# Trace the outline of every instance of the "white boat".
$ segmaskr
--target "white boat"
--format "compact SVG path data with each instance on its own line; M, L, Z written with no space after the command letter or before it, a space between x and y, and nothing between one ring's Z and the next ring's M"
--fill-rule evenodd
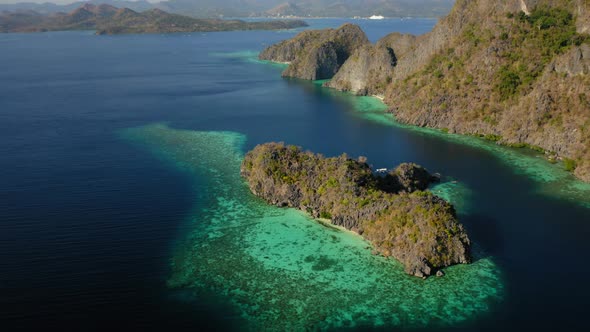
M381 20L385 18L384 16L378 15L371 15L373 16L369 17L369 19L374 20Z

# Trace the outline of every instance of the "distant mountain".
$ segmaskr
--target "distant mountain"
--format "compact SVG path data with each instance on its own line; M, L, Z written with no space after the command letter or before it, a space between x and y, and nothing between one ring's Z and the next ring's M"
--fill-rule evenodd
M89 1L78 1L65 5L60 5L48 2L42 3L25 2L12 4L0 4L0 11L34 11L40 14L49 14L61 12L70 12L78 8L87 3L96 5L105 4L120 8L128 8L137 11L143 11L149 9L154 8L153 4L144 0L135 1L113 0L91 0Z
M299 16L301 17L310 15L310 11L300 7L296 4L292 3L285 3L264 12L268 15L273 16Z
M171 14L156 8L141 12L134 11L128 8L119 8L106 4L96 5L86 3L68 13L41 14L34 11L0 12L0 32L31 32L77 30L96 30L97 34L150 33L159 33L211 31L248 30L261 30L284 29L306 26L305 22L298 20L272 20L264 22L246 22L239 20L201 19L193 18L176 14Z
M136 1L112 0L90 0L89 3L96 4L107 4L115 7L128 8L137 11L142 11L155 8L174 13L196 17L251 17L255 16L348 17L359 16L366 17L377 14L389 17L420 16L426 16L433 17L446 15L454 4L455 0L294 0L290 1L280 0L171 0L154 3L150 3L144 0ZM31 10L43 14L48 14L60 12L69 12L79 7L85 3L79 1L69 5L58 5L50 3L39 4L35 3L0 4L0 11L24 11Z
M366 17L376 14L391 17L418 16L442 16L448 14L455 1L451 0L294 0L290 1L280 0L223 0L219 1L205 0L168 0L154 5L160 8L165 8L171 11L183 10L187 14L198 16L213 16L220 15L241 17L248 16L296 16L305 17L309 16L320 17L346 17L361 16Z

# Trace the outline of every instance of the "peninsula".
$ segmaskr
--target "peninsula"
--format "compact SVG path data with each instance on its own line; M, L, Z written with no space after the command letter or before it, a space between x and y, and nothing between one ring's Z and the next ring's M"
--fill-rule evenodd
M373 44L369 43L359 27L348 24L334 30L307 31L290 40L271 46L260 54L261 59L291 63L282 76L306 79L331 79L326 86L361 95L376 95L381 96L399 122L418 126L438 128L446 132L478 136L512 147L527 147L544 152L550 161L562 161L565 168L584 181L590 182L590 36L590 2L583 0L509 0L505 1L457 0L450 14L439 22L431 32L421 36L392 33Z
M375 250L385 256L392 256L404 265L406 273L423 278L437 273L442 274L441 269L450 265L470 263L470 241L463 226L458 221L453 206L426 190L429 184L436 180L423 168L414 164L402 164L384 176L375 175L364 159L354 160L344 155L333 158L326 158L320 155L302 151L299 147L275 143L267 143L256 147L247 153L241 166L241 174L246 180L252 193L279 207L293 207L309 213L312 217L325 219L336 225L358 233L373 244Z
M181 15L168 13L159 9L152 9L141 12L137 12L127 8L117 8L106 4L96 5L87 3L69 13L59 13L43 15L33 11L4 12L0 14L0 32L33 32L79 30L95 30L97 34L161 33L190 32L207 32L241 30L270 30L289 29L308 26L305 22L300 20L272 20L256 22L248 22L240 20L206 19L199 19Z

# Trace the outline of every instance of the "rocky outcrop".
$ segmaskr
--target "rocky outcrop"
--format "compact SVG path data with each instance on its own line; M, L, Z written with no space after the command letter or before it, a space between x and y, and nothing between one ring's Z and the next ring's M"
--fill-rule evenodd
M366 45L356 50L348 60L344 64L332 80L326 83L326 86L344 91L349 91L359 95L383 95L387 87L391 82L398 59L403 58L414 46L416 37L408 34L393 33L378 41L375 45Z
M391 83L391 78L396 59L392 49L370 45L365 45L355 51L333 78L333 79L326 83L326 86L344 91L349 91L359 95L383 95L385 91L387 84Z
M453 206L429 192L423 191L433 179L425 169L415 164L403 164L384 177L376 176L365 162L353 160L344 155L336 158L328 158L308 152L303 152L300 148L276 143L268 143L257 147L246 154L241 169L241 174L247 181L250 189L254 194L277 206L298 208L317 218L329 219L333 224L359 233L371 242L379 253L395 258L404 264L407 273L420 277L430 276L445 266L470 262L470 241L463 227L458 221Z
M548 68L560 74L564 74L568 76L585 75L590 74L590 45L586 44L581 45L573 48L563 56L557 57L553 63Z
M588 96L590 92L588 36L579 33L587 31L589 3L582 1L539 0L535 1L510 0L499 2L467 0L458 2L450 15L439 23L432 32L417 39L413 48L404 56L399 58L392 80L386 91L386 100L399 121L414 125L445 128L451 132L492 137L502 143L517 146L532 146L543 149L559 158L574 159L577 166L573 173L583 180L590 181L590 106ZM530 14L521 16L521 10Z
M306 31L301 33L294 38L269 47L262 52L259 56L260 59L278 62L285 62L290 63L288 67L283 73L283 77L291 77L309 80L315 80L328 79L333 77L344 63L352 54L355 50L369 43L368 39L364 33L358 26L351 24L346 24L337 29L329 29L313 31Z
M398 62L406 58L407 54L414 50L416 41L416 37L412 35L396 33L392 33L378 41L375 45L367 45L357 50L344 64L341 69L326 86L344 91L349 91L359 95L372 95L383 96L388 86L399 71L393 69L398 66Z
M440 21L430 33L417 37L399 34L388 35L374 45L365 44L357 48L326 86L363 95L382 95L399 122L444 129L449 132L487 137L507 145L545 150L552 159L563 159L576 176L590 183L590 45L590 2L583 0L509 0L502 1L457 0L451 13ZM313 55L325 55L326 59L313 58L312 63L331 64L330 73L337 68L334 54L323 50ZM299 72L294 66L284 73L288 76ZM296 77L308 78L314 75L305 74Z

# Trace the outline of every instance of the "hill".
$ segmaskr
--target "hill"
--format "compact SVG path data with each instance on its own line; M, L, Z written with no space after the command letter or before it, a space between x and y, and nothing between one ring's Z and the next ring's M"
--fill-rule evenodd
M63 13L44 15L32 11L0 13L0 32L31 32L77 30L96 30L97 34L148 33L199 32L239 30L261 30L284 29L307 26L305 22L297 20L280 21L276 20L260 22L245 22L240 20L198 19L175 14L170 14L159 9L152 9L142 12L137 12L127 8L117 8L106 4L96 5L87 3L67 14Z
M336 17L370 16L374 14L379 14L390 17L403 17L407 16L436 17L447 14L453 5L454 0L304 0L294 0L290 1L280 0L173 0L151 3L144 0L136 1L112 0L89 0L93 5L106 4L121 8L128 8L138 12L156 8L171 13L203 18L222 17L259 17L263 16ZM34 3L0 4L0 11L28 11L32 10L42 14L49 14L61 12L69 12L86 3L80 1L67 5L58 5L51 3L38 4Z
M590 18L590 2L583 0L508 0L502 1L458 0L450 14L439 22L431 32L419 37L394 33L376 43L357 48L334 76L327 86L360 94L382 95L398 121L408 124L438 128L446 132L479 136L510 146L531 148L544 152L550 161L562 161L565 168L573 172L577 177L590 182Z
M442 268L455 264L470 263L470 241L463 227L458 221L453 207L440 198L425 190L434 178L423 168L414 164L403 164L384 176L375 176L365 161L351 159L344 155L330 159L310 152L303 152L300 148L276 143L267 143L256 147L245 156L240 173L247 181L252 192L273 205L297 208L316 218L328 219L333 224L359 233L372 243L375 249L385 256L392 256L404 264L407 273L419 277L426 277L434 274Z

